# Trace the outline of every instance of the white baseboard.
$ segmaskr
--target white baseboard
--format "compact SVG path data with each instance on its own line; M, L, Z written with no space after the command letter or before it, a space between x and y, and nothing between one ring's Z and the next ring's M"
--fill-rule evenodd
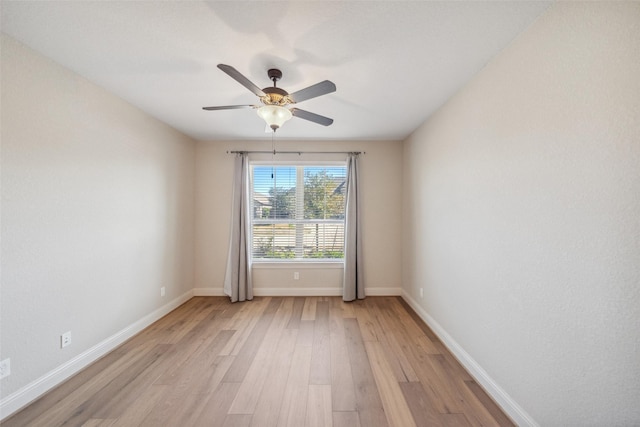
M189 291L152 312L136 322L120 331L77 356L15 392L0 401L0 420L6 418L16 412L98 359L114 349L121 344L188 300L193 296L193 291Z
M333 287L329 288L323 287L300 287L296 288L288 287L284 288L264 287L254 287L253 291L255 296L342 296L342 287ZM398 287L387 287L383 288L366 288L365 292L367 296L398 296L402 295L402 289ZM223 288L194 288L194 296L224 296Z
M491 378L488 374L438 323L438 322L429 315L407 292L403 290L402 297L434 332L444 344L471 375L518 426L526 426L537 427L539 426L532 417Z

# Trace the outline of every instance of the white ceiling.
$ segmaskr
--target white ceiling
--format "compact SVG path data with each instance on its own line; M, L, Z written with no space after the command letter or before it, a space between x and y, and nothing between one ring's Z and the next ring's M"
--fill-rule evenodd
M265 139L263 122L253 110L202 111L203 106L255 104L258 98L215 66L220 63L232 65L259 87L271 86L266 69L279 67L284 75L278 85L291 93L326 79L336 83L337 92L299 103L297 107L333 118L333 125L325 127L297 118L285 123L277 133L278 139L361 140L401 140L406 137L477 73L494 56L527 27L549 6L549 2L521 2L317 1L204 2L200 1L10 1L2 0L2 31L115 94L171 126L199 140Z

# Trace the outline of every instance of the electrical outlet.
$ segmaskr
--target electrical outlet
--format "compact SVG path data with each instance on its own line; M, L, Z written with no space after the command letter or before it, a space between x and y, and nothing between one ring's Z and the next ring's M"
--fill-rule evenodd
M61 348L63 348L71 344L71 331L69 331L61 335Z
M165 288L164 286L160 288L160 295L161 297L165 296Z
M10 358L8 358L0 362L0 379L4 378L10 375L11 371L10 366Z
M423 298L423 288L420 288L419 291L420 298Z
M299 272L294 272L294 280L299 280Z

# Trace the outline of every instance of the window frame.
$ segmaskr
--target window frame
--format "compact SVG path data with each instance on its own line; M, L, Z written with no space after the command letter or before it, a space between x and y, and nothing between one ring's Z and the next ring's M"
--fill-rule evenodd
M306 258L302 257L290 258L253 258L253 224L275 224L279 223L290 224L299 224L303 226L307 224L341 224L346 227L346 218L338 219L305 219L302 213L302 218L288 219L254 219L254 201L254 168L263 166L274 167L300 167L302 171L302 180L304 180L304 167L341 167L345 169L345 180L346 182L347 160L303 160L299 161L283 160L249 160L249 175L250 225L249 229L250 243L250 250L252 257L252 265L268 268L284 267L285 264L296 264L296 268L314 268L320 265L330 268L342 267L344 263L344 252L342 258ZM296 190L301 197L296 196L296 210L304 209L304 186L300 189L296 181ZM298 249L296 241L296 250L304 252L304 247ZM300 169L295 170L300 174Z

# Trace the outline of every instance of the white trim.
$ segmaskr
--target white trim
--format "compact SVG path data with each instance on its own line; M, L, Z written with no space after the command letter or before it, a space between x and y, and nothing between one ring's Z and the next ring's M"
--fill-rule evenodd
M343 261L338 262L332 261L315 261L311 262L307 261L271 261L273 260L265 261L259 261L253 260L252 265L252 269L290 269L294 270L297 269L343 269L344 265Z
M170 312L190 299L193 295L193 291L189 291L154 311L108 338L25 386L0 401L0 419L4 419L21 409L42 395L117 347L124 342Z
M436 320L432 317L403 289L402 292L402 297L413 309L420 317L433 331L463 366L493 399L507 414L518 426L524 426L539 427L539 425L513 398L506 393L470 355L452 338Z

